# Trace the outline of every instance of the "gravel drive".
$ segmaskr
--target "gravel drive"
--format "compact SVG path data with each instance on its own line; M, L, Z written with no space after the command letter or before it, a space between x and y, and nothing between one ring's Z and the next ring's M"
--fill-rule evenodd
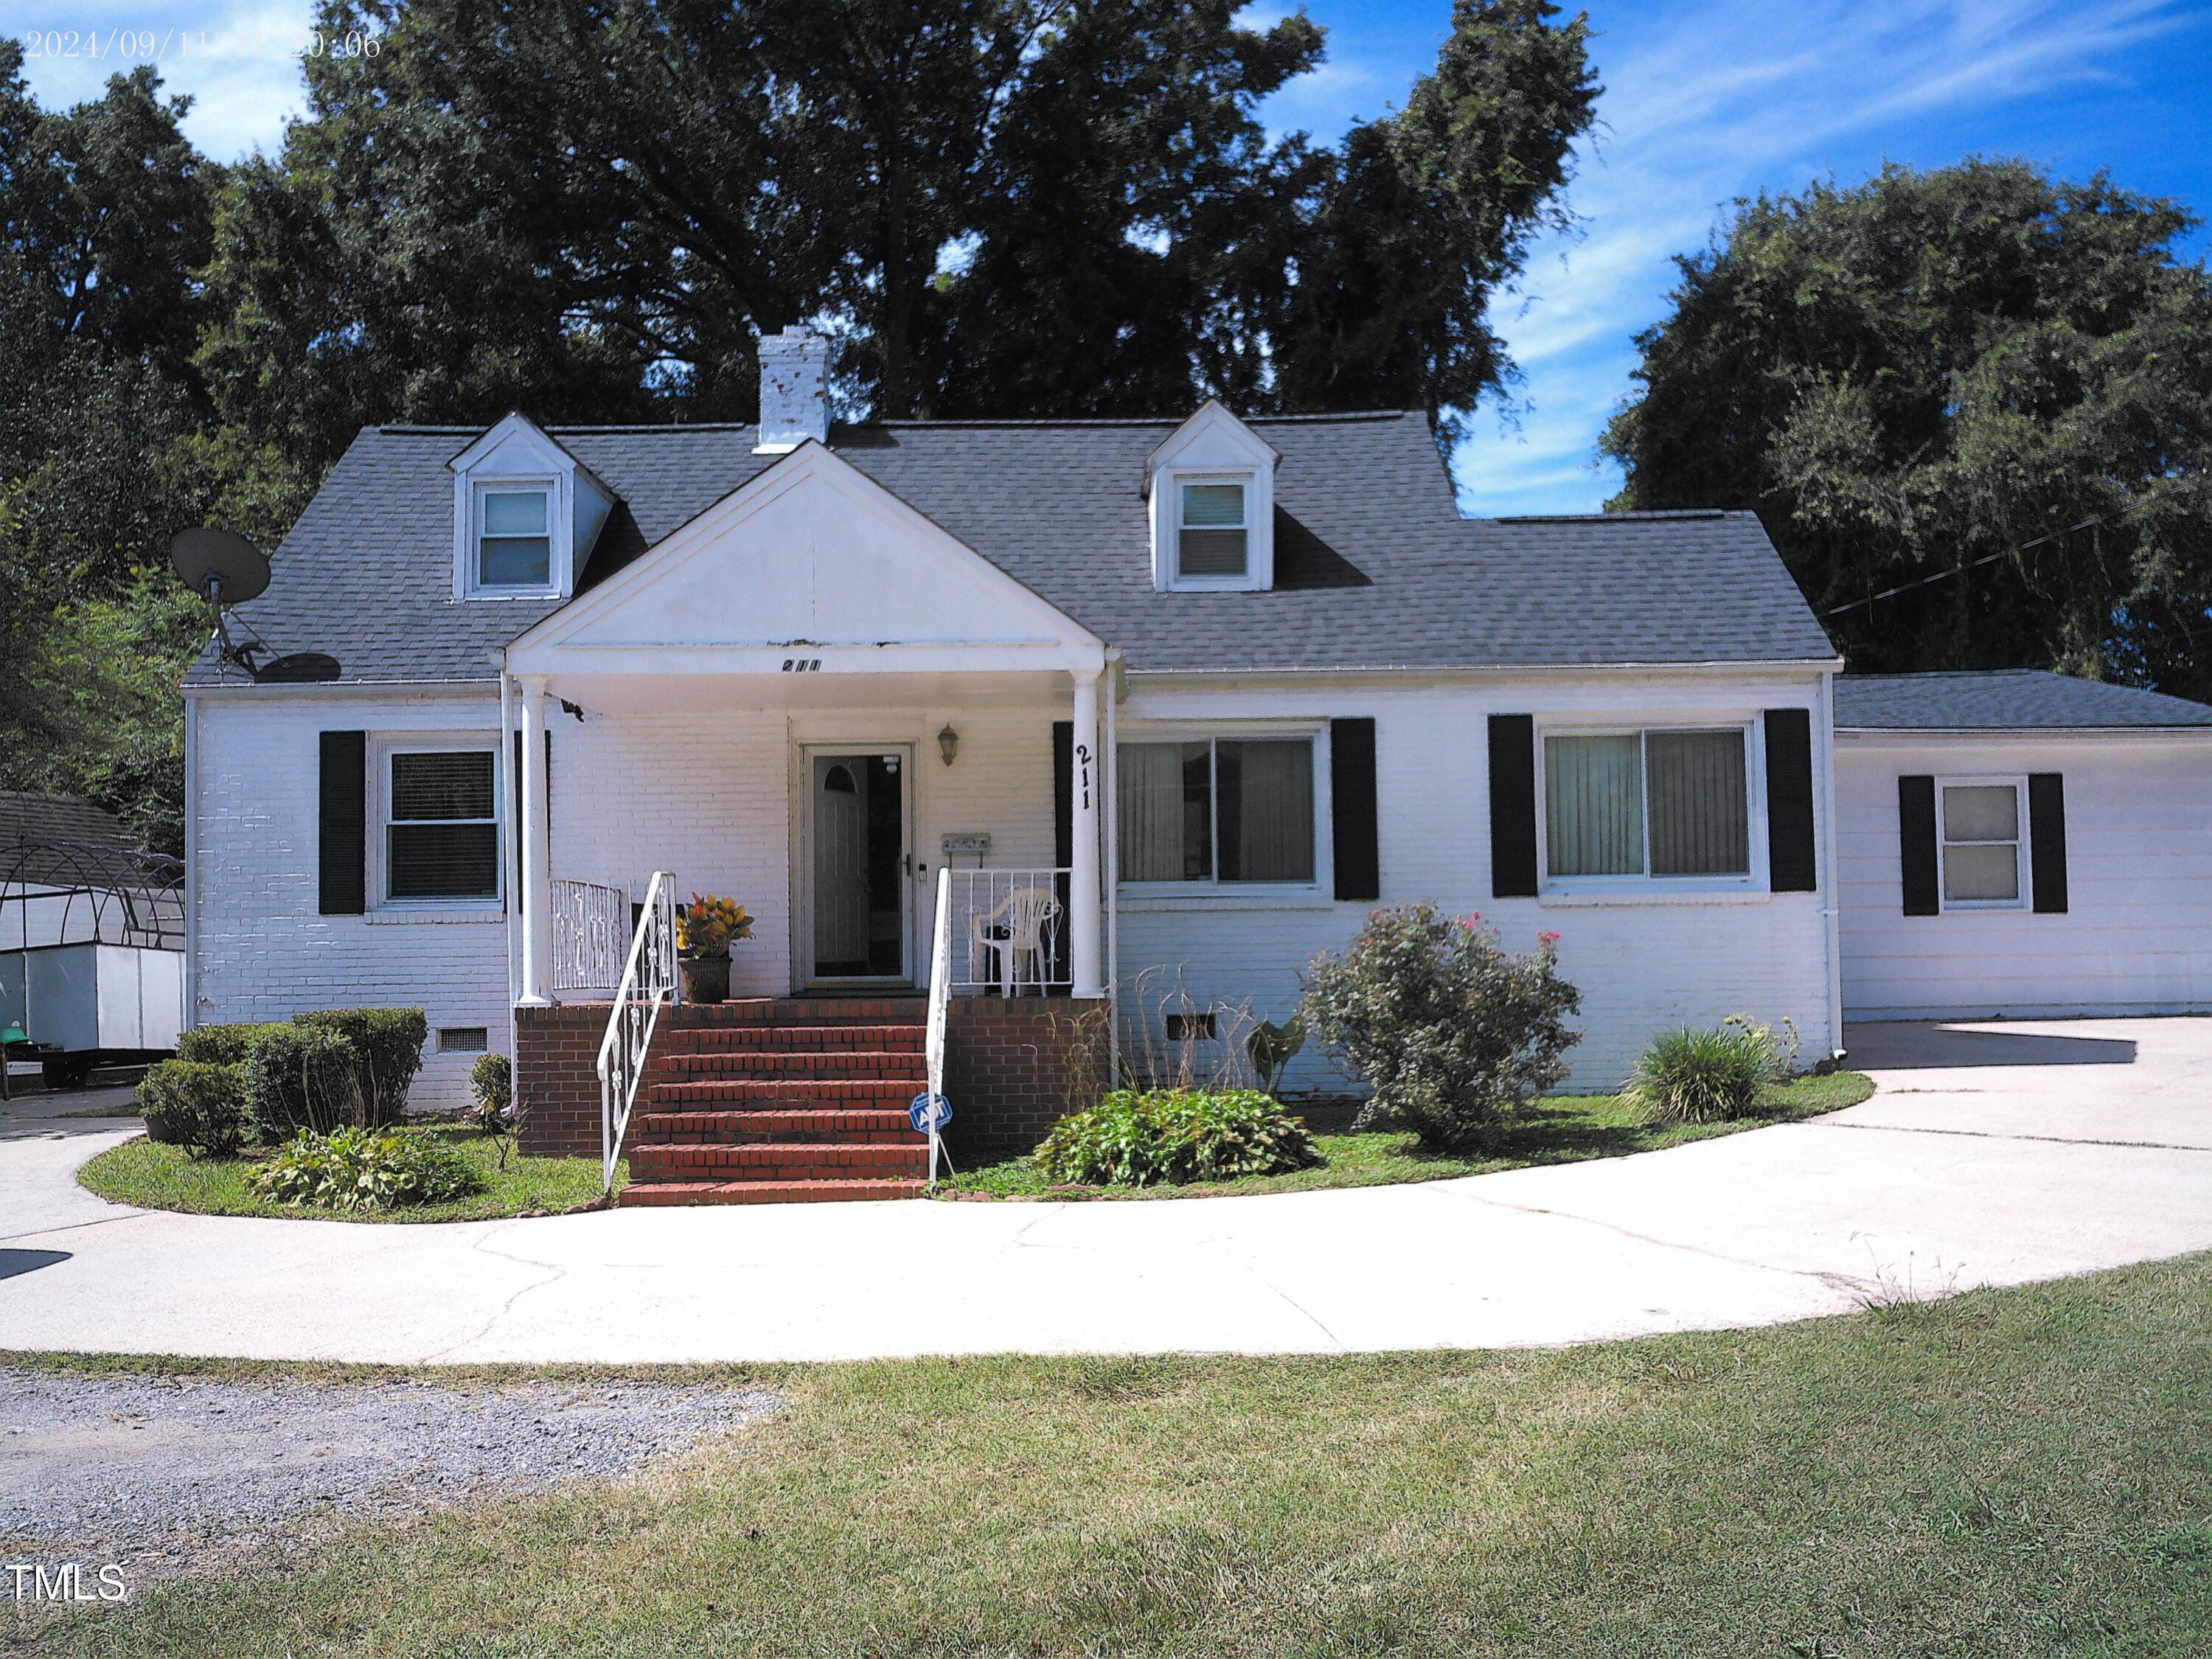
M185 1377L73 1378L0 1367L0 1561L121 1563L134 1580L266 1548L289 1553L344 1518L414 1516L471 1498L546 1487L568 1480L620 1477L651 1459L685 1450L706 1433L763 1417L780 1403L769 1391L613 1382L542 1382L465 1389L404 1379L368 1385L205 1381Z

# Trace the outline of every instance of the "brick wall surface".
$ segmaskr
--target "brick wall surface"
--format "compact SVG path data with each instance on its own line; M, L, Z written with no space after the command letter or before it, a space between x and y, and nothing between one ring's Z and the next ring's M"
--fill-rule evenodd
M606 1004L573 1004L516 1010L516 1097L526 1108L519 1137L521 1152L530 1156L596 1155L601 1151L601 1102L595 1061L611 1011Z
M1034 1147L1061 1115L1096 1102L1107 1085L1103 1000L1038 999L954 998L948 1008L945 1091L955 1113L947 1139L956 1157L1017 1152Z

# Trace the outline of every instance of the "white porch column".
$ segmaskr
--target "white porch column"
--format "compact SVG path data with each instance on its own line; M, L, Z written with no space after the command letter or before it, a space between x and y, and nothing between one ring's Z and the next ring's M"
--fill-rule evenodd
M1095 998L1104 995L1100 964L1101 926L1098 720L1099 669L1075 670L1071 771L1072 828L1070 947L1073 993L1077 997Z
M549 831L546 811L544 698L547 681L544 676L519 676L522 693L521 792L520 835L522 887L519 908L521 927L521 993L518 1006L544 1006L550 1002L551 959Z

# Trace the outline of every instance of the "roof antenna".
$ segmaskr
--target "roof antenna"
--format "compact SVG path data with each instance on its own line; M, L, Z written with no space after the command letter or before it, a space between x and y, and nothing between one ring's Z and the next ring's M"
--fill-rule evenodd
M171 541L170 561L180 580L210 605L220 647L217 659L219 678L227 664L236 663L252 678L259 678L252 654L256 649L267 649L258 640L242 647L233 643L226 623L225 608L258 598L268 586L270 573L268 559L250 540L235 532L213 528L190 528L179 532Z

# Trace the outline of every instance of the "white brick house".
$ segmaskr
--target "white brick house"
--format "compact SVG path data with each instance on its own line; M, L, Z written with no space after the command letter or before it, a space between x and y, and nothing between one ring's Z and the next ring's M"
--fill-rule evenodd
M1842 1009L1886 949L1847 912L1881 908L1880 792L1841 799L1832 695L1840 663L1753 515L1722 513L1465 520L1418 413L1240 420L1211 404L1182 422L899 422L832 430L821 398L819 341L793 333L766 343L763 427L540 428L518 414L488 430L364 429L276 555L270 592L240 614L271 650L334 655L337 679L275 685L205 659L187 682L192 1018L237 1021L343 1002L422 1005L436 1034L416 1098L455 1104L476 1051L507 1046L514 1006L605 994L554 948L560 904L608 889L635 903L654 871L747 905L758 932L733 952L737 995L887 994L926 985L929 897L940 865L958 872L954 976L968 992L1033 978L1080 1000L1119 994L1129 1020L1139 976L1178 975L1199 1003L1286 1013L1308 956L1345 941L1374 905L1426 899L1486 916L1516 949L1552 931L1583 1003L1576 1082L1609 1086L1657 1030L1739 1014L1794 1022L1809 1058L1840 1048ZM1039 950L994 950L970 919L1040 889L1057 896ZM2201 1004L2209 979L2200 955L2158 980L2114 976L2112 1000ZM1942 1000L1897 975L1869 1007ZM2203 750L2188 749L2174 788L2203 799ZM1330 1082L1310 1054L1291 1085Z

